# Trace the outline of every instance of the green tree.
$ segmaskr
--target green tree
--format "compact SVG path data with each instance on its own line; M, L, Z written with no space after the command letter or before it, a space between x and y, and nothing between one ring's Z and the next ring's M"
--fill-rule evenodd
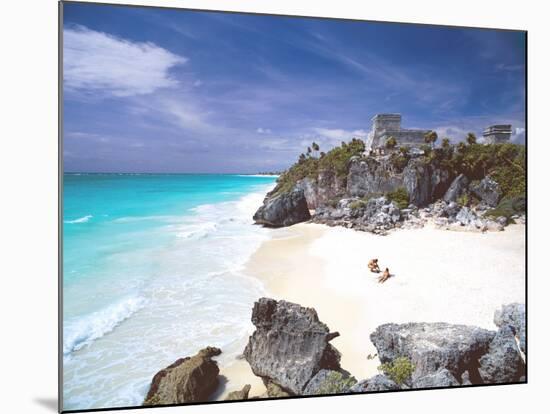
M442 148L446 149L450 148L450 142L449 138L443 138L442 141L442 145L441 143Z
M318 152L320 148L320 146L315 142L312 143L312 148L314 152Z
M386 140L385 145L385 147L389 149L394 149L397 144L397 143L396 139L392 136L391 136Z
M424 139L425 143L430 144L432 148L433 148L436 141L437 141L438 137L437 133L435 131L431 131L426 134L425 133Z
M470 145L476 144L477 140L475 134L470 132L470 133L467 134L466 142Z

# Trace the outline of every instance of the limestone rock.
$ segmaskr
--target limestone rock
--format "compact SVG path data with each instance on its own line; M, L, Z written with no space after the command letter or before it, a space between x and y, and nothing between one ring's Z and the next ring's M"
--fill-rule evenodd
M488 352L479 359L480 364L479 373L484 383L490 384L497 383L505 383L518 382L525 373L525 365L516 342L513 329L509 326L505 326L500 328L490 345Z
M247 384L240 390L229 393L225 400L227 401L234 400L247 400L251 387L251 385Z
M402 175L393 172L389 159L376 159L372 157L356 158L351 159L348 167L347 186L347 192L350 196L357 197L362 197L374 194L380 194L393 191L400 187L404 187Z
M263 380L280 386L283 390L296 395L301 395L306 385L321 369L340 370L340 353L328 342L340 334L330 332L328 327L320 321L315 310L282 300L278 301L267 298L262 298L254 304L252 315L252 321L256 328L249 340L243 355L250 365L255 375L260 376Z
M526 344L525 329L526 331L525 304L513 303L511 304L503 305L500 309L495 312L494 319L494 323L500 328L508 326L512 328L515 335L518 339L521 351L525 354L526 352Z
M468 190L468 186L469 182L468 178L463 174L461 174L455 178L444 195L443 200L447 202L456 202L461 195Z
M492 177L487 176L478 182L472 182L469 187L470 191L471 191L484 202L488 205L492 207L497 206L499 201L502 196L502 192L498 183L491 178Z
M349 389L349 392L356 393L367 392L371 392L391 390L396 390L400 389L399 385L389 378L382 374L379 374L369 379L360 381Z
M405 324L387 324L379 326L370 336L371 340L377 349L379 358L382 363L392 362L396 358L403 356L409 358L415 367L412 377L413 382L422 377L436 373L441 369L445 368L456 378L461 378L463 371L469 371L471 379L476 378L478 361L481 356L486 353L496 333L473 326L455 325L445 323L407 323Z
M308 177L299 180L296 184L296 188L303 190L306 201L309 209L316 209L320 205L318 193L318 186L316 182L312 179Z
M218 385L218 379L219 369L216 361L211 358L220 354L221 350L214 347L207 347L194 356L179 359L169 366L159 372L154 376L143 405L155 405L178 404L182 403L206 401L209 397L216 389Z
M311 218L303 189L295 189L287 193L283 193L275 195L269 195L265 198L264 203L256 212L253 218L256 223L264 225L268 227L283 227L309 220Z
M460 384L448 369L443 368L435 373L431 374L415 379L412 384L412 388L433 388L444 387L459 386Z
M303 395L318 395L335 394L346 393L357 381L349 375L349 373L343 370L336 371L334 370L322 369L311 379L303 391Z
M293 394L291 394L278 385L270 381L264 381L264 382L266 386L266 391L267 397L274 398L278 398L291 396Z

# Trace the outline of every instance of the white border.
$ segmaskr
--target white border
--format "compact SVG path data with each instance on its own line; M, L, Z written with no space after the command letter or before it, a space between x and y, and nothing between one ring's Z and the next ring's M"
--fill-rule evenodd
M2 160L0 164L2 181L1 227L3 253L0 257L2 334L1 347L3 389L2 412L52 413L57 393L57 51L57 0L22 0L3 3L0 30L2 61ZM546 406L545 394L549 372L547 306L548 279L546 211L548 207L548 161L550 132L546 125L548 117L548 76L550 72L547 41L550 33L543 2L480 1L462 0L458 2L395 0L391 2L363 2L348 0L326 2L299 0L187 0L135 0L139 4L332 17L521 29L529 31L529 296L529 384L525 385L369 395L170 408L147 411L153 413L244 413L294 411L314 412L395 412L456 413L489 411L516 412Z

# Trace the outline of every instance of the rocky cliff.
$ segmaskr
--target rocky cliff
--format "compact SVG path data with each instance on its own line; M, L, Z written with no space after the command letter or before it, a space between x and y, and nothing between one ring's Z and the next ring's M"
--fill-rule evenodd
M257 223L272 226L283 226L310 220L309 209L314 210L313 221L330 225L339 225L382 234L390 229L398 227L418 227L432 221L437 227L478 231L502 230L506 225L515 220L522 220L525 212L525 153L523 147L511 144L458 146L410 152L407 148L381 155L367 155L363 153L360 139L334 149L321 159L302 159L281 176L274 191L268 195L254 217Z

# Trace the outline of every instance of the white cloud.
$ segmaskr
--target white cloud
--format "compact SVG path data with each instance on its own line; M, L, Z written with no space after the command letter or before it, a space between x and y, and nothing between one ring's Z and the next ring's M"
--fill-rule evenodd
M204 83L201 80L197 80L193 82L193 86L195 87L199 87Z
M316 134L331 140L335 140L340 141L342 140L347 141L353 138L363 138L368 135L368 131L363 129L355 130L336 129L322 128L313 128Z
M267 128L263 128L259 127L260 128L257 128L256 132L260 134L271 134L272 131L271 130Z
M174 66L183 64L188 60L152 43L133 42L102 32L94 31L82 26L76 26L69 28L65 28L63 33L64 43L64 87L70 91L97 92L109 94L119 97L148 94L160 88L172 87L177 85L177 81L169 75L169 70Z

